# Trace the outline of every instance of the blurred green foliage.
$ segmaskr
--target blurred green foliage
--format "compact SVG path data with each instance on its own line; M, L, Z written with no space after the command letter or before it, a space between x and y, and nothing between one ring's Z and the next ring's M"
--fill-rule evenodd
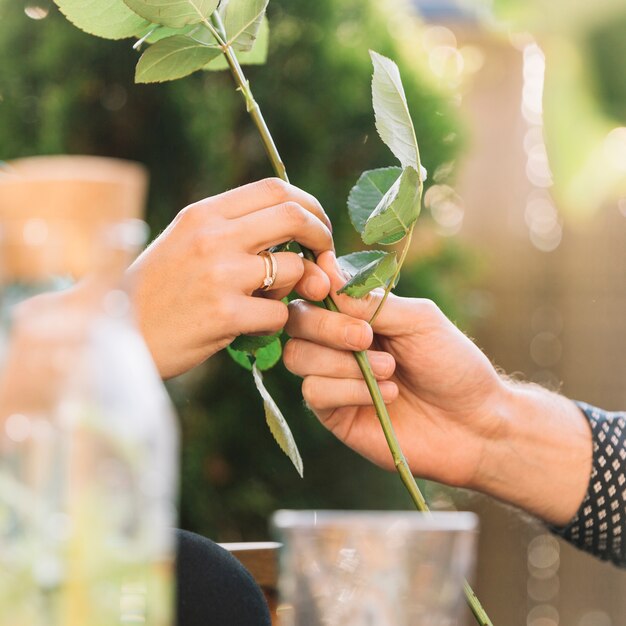
M624 69L624 59L626 59L626 7L622 16L618 18L607 22L591 31L587 37L590 64L595 84L602 106L607 114L626 124L626 73Z
M62 18L48 0L36 2L50 13L39 22L25 17L23 0L0 0L0 160L36 154L67 153L97 154L136 160L147 164L152 176L148 219L155 233L164 227L184 205L199 198L271 174L261 145L228 74L198 74L179 82L162 85L134 86L133 72L137 56L130 43L99 40L79 32ZM305 476L303 482L271 440L251 377L222 354L171 386L182 419L184 438L182 473L182 525L218 539L257 539L266 535L268 514L280 507L356 508L395 508L411 506L398 479L370 465L335 441L303 406L297 380L279 366L266 380L292 427L304 458ZM364 169L394 164L390 154L376 135L371 107L369 47L394 57L394 40L376 0L271 0L269 14L272 30L269 66L248 69L249 78L289 170L292 181L318 196L334 221L338 252L344 253L361 247L348 221L345 203L349 189ZM459 129L450 105L407 65L401 67L425 167L431 172L454 159L459 147ZM452 242L435 238L424 258L405 270L401 290L437 299L451 314L467 257ZM429 229L426 216L418 229Z

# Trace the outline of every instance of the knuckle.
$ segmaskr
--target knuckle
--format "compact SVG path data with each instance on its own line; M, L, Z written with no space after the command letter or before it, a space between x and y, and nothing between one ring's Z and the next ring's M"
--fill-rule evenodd
M277 177L271 177L262 180L260 183L269 194L274 198L281 200L289 196L289 185L281 179Z
M232 283L232 266L223 260L223 261L212 263L206 267L205 271L208 279L208 284L227 285Z
M178 224L182 226L187 226L185 225L193 226L198 223L199 205L197 204L193 204L187 206L180 211L179 212L174 219L174 224Z
M295 228L299 228L306 224L308 220L308 214L304 208L296 202L292 201L284 202L279 208L282 213L285 220Z
M362 382L359 380L351 379L348 384L347 394L349 401L357 404L361 400L362 392Z
M198 223L193 225L195 232L193 239L192 249L196 256L202 259L206 259L216 256L220 257L220 252L231 238L232 229L227 220L212 218L204 220L200 228Z
M231 298L225 297L220 297L214 301L212 308L212 315L215 320L219 320L221 322L226 322L231 323L235 316L236 312L236 308Z
M429 299L422 299L422 307L424 315L430 319L434 319L438 318L441 314L440 308L433 300Z

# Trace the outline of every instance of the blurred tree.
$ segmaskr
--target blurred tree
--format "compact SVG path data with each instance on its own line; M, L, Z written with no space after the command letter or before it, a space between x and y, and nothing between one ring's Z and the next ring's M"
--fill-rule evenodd
M623 61L626 57L626 8L621 17L607 22L591 31L588 36L590 63L595 81L594 81L606 114L626 125L626 74L624 70Z
M163 228L183 205L199 198L271 174L260 143L228 74L201 73L169 85L134 86L133 69L137 57L129 42L100 41L78 31L63 19L48 0L0 0L0 160L35 154L66 153L96 154L137 160L148 165L153 178L148 217L154 233ZM297 380L279 367L267 380L293 429L305 461L305 479L301 482L285 457L275 447L264 423L262 407L250 379L221 354L171 387L181 415L184 433L182 513L184 526L222 540L264 536L269 513L278 507L385 508L410 506L398 479L373 467L337 443L303 407ZM395 45L382 8L375 0L271 0L272 41L268 66L248 69L249 77L294 182L319 196L334 222L338 250L354 248L344 206L348 191L362 170L392 163L392 157L375 134L370 96L370 64L368 46L393 57ZM457 123L446 98L421 79L415 67L401 67L425 165L431 172L454 159L460 145ZM439 240L421 264L419 259L404 273L411 291L453 304L466 257L450 240Z

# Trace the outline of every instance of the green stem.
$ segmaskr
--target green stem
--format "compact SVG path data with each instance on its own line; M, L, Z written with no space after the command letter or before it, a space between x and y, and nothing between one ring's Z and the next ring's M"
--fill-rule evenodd
M396 271L388 283L382 298L379 304L369 322L372 325L381 311L390 293L396 284L401 270L406 258L410 246L415 224L415 222L410 228L407 234L406 242L399 261L398 262ZM420 195L420 203L421 201L421 193Z
M246 108L258 130L267 155L277 176L289 183L287 172L259 106L254 97L249 84L237 59L232 47L226 43L226 37L224 29L219 13L213 13L217 29L208 26L222 47L223 52L239 91L241 92L246 104Z
M373 401L383 431L400 477L416 507L421 512L428 513L429 509L406 460L394 430L393 425L366 352L362 351L354 354ZM226 43L227 39L219 15L214 13L215 27L207 21L207 26L222 48L224 54L238 89L245 99L247 109L260 135L268 157L277 176L289 183L286 169L259 107L254 98L248 81L231 46ZM465 580L464 591L468 604L480 626L493 626L469 584ZM329 295L322 303L330 311L339 312L339 308ZM312 250L302 247L304 257L314 262L316 258ZM403 264L409 245L412 228L399 265ZM393 285L397 276L389 283ZM380 310L381 303L375 314Z

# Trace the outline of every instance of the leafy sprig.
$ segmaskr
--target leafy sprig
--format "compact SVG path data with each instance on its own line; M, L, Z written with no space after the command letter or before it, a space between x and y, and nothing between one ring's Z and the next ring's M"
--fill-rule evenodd
M276 175L288 182L286 170L241 66L245 64L261 64L266 60L269 31L265 15L268 0L54 0L66 17L80 29L93 35L110 39L137 38L134 48L145 49L137 64L136 83L161 82L178 79L200 70L230 70L263 143ZM404 240L405 244L398 260L396 252L364 251L341 257L339 262L351 277L340 291L352 297L363 297L373 289L384 286L384 294L377 310L370 321L374 321L399 276L420 210L426 173L421 164L418 145L399 71L395 62L371 51L373 65L372 96L378 133L402 166L364 172L350 194L348 206L352 222L366 244L392 245ZM302 476L302 460L286 421L264 385L262 371L271 367L280 359L282 348L279 334L269 337L239 337L229 348L229 353L240 365L252 371L254 381L263 400L268 425L279 445ZM406 461L366 353L356 351L355 356L369 390L398 472L417 509L425 512L429 510ZM466 581L463 592L479 625L493 625ZM329 296L323 303L329 310L338 311L337 305ZM315 261L314 253L302 247L303 257Z
M390 291L396 284L409 248L414 227L420 213L426 172L421 163L419 149L414 128L399 71L395 62L373 51L370 51L374 69L372 81L372 98L377 129L381 138L400 162L403 167L388 167L364 172L351 190L348 200L348 209L352 223L365 244L391 245L407 239L399 260L395 252L389 253L378 251L375 258L371 257L373 250L367 255L351 255L338 261L354 268L350 279L339 292L360 299L376 288L384 287L384 294L370 322L374 321L382 308Z

